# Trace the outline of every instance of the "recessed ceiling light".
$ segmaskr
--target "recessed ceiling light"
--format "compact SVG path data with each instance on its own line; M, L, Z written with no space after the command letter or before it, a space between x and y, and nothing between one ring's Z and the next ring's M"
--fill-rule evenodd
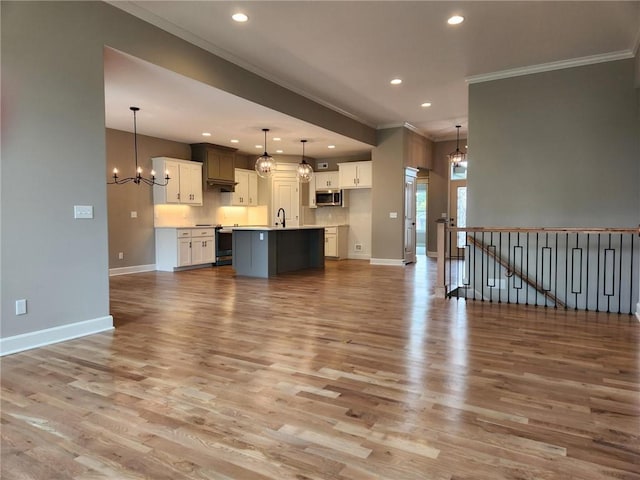
M202 136L209 137L211 136L211 133L207 132L203 132L202 135Z
M328 145L328 148L330 149L334 149L337 147L334 145Z
M239 140L237 139L231 139L230 142L233 143L239 143Z
M273 137L273 141L281 141L281 138L279 137Z
M402 83L402 80L398 78L394 78L396 79L393 79L389 82L393 85L398 85Z
M431 102L424 102L426 103L422 103L421 106L422 107L426 108L431 106L432 105Z
M447 23L450 25L456 25L460 24L464 21L464 17L458 15L454 15L447 20Z
M283 150L276 150L276 153L283 153Z
M232 15L232 19L237 22L242 23L248 21L248 17L246 14L238 12Z
M255 146L256 149L260 149L263 148L263 145L257 144Z

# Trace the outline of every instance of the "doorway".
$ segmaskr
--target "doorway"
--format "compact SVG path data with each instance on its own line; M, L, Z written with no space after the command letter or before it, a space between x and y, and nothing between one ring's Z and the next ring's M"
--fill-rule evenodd
M404 241L404 264L415 263L416 259L416 191L417 169L407 167L405 170L405 194L404 217L405 228Z
M449 206L450 226L455 227L466 227L467 193L467 170L466 165L451 165L451 169L449 189ZM466 242L466 232L458 232L456 243L458 248L464 249Z
M427 255L427 242L428 234L427 230L428 226L427 214L428 208L427 204L428 198L428 179L424 178L418 178L416 187L416 255Z

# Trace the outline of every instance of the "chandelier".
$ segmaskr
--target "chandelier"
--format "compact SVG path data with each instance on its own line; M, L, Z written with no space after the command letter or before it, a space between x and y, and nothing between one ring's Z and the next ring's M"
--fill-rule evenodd
M118 169L114 167L112 177L114 181L107 182L107 184L124 184L132 182L138 185L142 183L152 186L150 185L166 186L170 179L168 169L165 173L164 181L163 183L156 181L155 173L154 169L150 171L151 177L146 177L142 176L142 169L138 164L137 130L136 117L136 112L140 110L140 107L131 106L130 109L133 113L134 125L134 142L135 176L124 178L118 178Z

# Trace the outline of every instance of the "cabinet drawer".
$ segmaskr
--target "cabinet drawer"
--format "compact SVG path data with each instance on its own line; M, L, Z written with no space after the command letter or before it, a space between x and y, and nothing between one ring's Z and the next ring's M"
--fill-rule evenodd
M337 234L337 227L325 227L325 234Z
M180 238L190 238L192 234L191 231L191 229L177 229L177 237Z
M191 229L191 236L194 237L214 236L214 229L210 228L199 228L195 229Z

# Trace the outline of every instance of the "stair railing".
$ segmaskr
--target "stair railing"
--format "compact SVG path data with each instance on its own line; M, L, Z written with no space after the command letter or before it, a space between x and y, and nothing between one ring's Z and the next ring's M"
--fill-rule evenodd
M438 268L436 296L502 303L511 303L580 310L589 310L631 314L638 308L640 260L640 228L582 228L564 227L560 228L486 227L450 227L443 221L438 223Z

